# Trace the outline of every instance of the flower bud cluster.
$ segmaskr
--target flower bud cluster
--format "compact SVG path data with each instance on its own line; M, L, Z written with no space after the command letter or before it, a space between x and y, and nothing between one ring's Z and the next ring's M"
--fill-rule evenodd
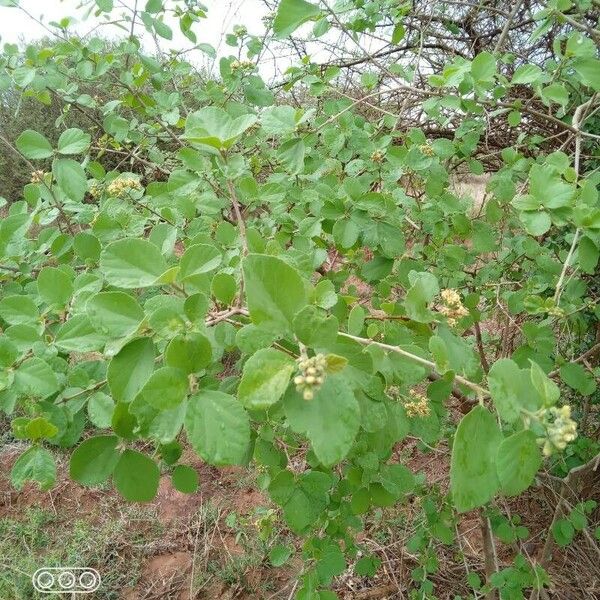
M35 184L44 182L43 181L46 173L42 170L36 170L31 173L31 177L30 182Z
M371 160L376 163L379 163L383 162L384 157L384 153L380 150L375 150L371 155Z
M546 429L546 437L538 438L538 443L543 446L543 454L548 457L556 450L563 450L569 442L573 441L577 436L577 424L571 417L571 407L568 405L560 407L552 407L544 412L542 416L542 423Z
M250 71L254 70L255 66L255 62L248 60L234 60L230 65L231 71Z
M440 313L447 317L449 325L452 327L456 325L457 320L468 315L469 313L467 309L463 305L459 293L452 289L444 289L441 293L441 297L443 302L443 306L439 310Z
M122 178L118 178L114 180L108 185L107 190L110 196L121 197L132 191L139 191L143 189L141 183L136 179L129 177L124 177Z
M90 195L94 198L96 198L100 197L103 191L103 185L100 183L96 181L92 181L89 185L89 191Z
M327 360L323 354L318 354L312 358L302 357L298 360L298 366L300 373L294 379L294 383L298 392L303 394L304 400L312 400L316 391L320 388L324 381L326 376Z
M431 410L428 398L424 394L420 393L413 389L409 390L409 397L405 400L404 404L406 411L408 417L425 417L431 415Z
M242 38L247 35L248 31L246 27L242 25L237 25L233 27L233 33L236 37L241 38Z
M423 144L419 146L419 148L420 152L426 156L431 157L435 155L433 148L428 144Z

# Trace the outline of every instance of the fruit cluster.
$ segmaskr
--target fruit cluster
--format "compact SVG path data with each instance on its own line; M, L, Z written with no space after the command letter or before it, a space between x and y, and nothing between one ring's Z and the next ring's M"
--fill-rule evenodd
M408 417L425 417L431 415L431 410L428 398L423 394L413 389L409 389L409 398L405 399L404 406Z
M129 177L124 177L122 178L118 178L109 183L107 187L107 191L110 196L121 197L132 191L139 191L143 189L141 183L136 179Z
M467 309L463 306L459 293L452 289L444 289L441 293L443 304L439 310L440 313L447 317L448 323L451 327L454 327L459 319L468 315L469 313Z
M542 423L546 429L546 437L538 438L538 443L543 446L543 454L548 457L556 450L563 450L569 442L573 441L577 436L577 424L571 417L571 408L568 404L561 407L552 407L542 414Z
M319 389L325 380L327 364L326 357L322 354L318 354L312 358L302 357L298 360L298 366L300 373L294 379L294 383L298 392L303 394L304 400L313 400L315 392Z
M30 182L35 184L37 183L41 183L44 181L45 173L43 170L36 170L31 173L31 177Z

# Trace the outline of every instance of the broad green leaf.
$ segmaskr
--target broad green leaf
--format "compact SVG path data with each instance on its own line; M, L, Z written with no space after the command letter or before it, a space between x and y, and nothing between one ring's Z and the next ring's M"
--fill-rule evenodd
M516 70L513 76L511 81L511 85L522 84L526 84L535 82L540 78L542 74L542 70L537 65L531 64L525 64L519 66Z
M25 156L30 159L42 159L51 157L53 153L52 147L49 141L41 134L32 130L24 130L15 141L16 148Z
M66 272L61 269L53 267L45 267L39 273L37 279L37 285L39 294L46 303L52 305L64 306L71 298L74 290L71 278Z
M58 432L58 428L44 417L38 417L33 419L26 425L25 430L28 439L34 441L42 439L49 439L55 436Z
M293 319L296 313L307 304L305 285L303 280L295 269L280 259L272 256L253 254L246 256L243 262L244 285L251 318L254 323L264 323L272 325L274 329L287 333L291 332Z
M591 238L587 236L583 236L580 240L577 253L579 265L583 272L590 274L594 273L600 257L600 251L597 245L593 242Z
M491 53L484 51L476 56L471 65L471 72L475 81L493 81L496 70L496 59Z
M407 316L416 321L426 323L435 319L434 315L428 307L429 304L439 292L439 287L437 279L434 275L426 272L420 273L413 271L409 275L409 279L411 286L406 295L404 302L406 310Z
M339 323L336 317L329 315L324 311L314 306L306 306L296 314L293 320L293 327L294 333L302 343L308 346L313 347L323 344L335 344L338 335L339 327Z
M56 335L54 342L55 346L65 351L86 352L100 350L104 345L106 341L106 336L98 332L91 322L87 315L76 315L69 319L61 326Z
M280 544L273 546L269 552L269 560L274 567L279 567L286 563L287 561L293 553L293 549L291 547Z
M502 441L498 448L496 464L501 490L504 494L511 496L518 495L531 485L538 470L542 463L542 458L535 434L529 430L524 430L510 436Z
M110 361L107 372L107 380L112 396L117 402L128 403L134 399L142 388L154 370L154 361L155 355L153 341L148 338L139 338L124 346Z
M17 391L23 395L33 396L39 398L45 398L56 392L59 388L58 381L51 367L43 360L37 357L33 357L24 361L15 372L15 387Z
M196 452L208 463L217 466L243 464L247 455L250 442L250 428L248 416L239 401L232 396L221 392L210 390L203 390L190 398L185 419L185 427L189 441Z
M86 304L86 309L89 320L103 336L114 338L126 337L137 331L145 315L141 306L132 296L123 292L102 292L91 297Z
M549 407L555 405L560 396L560 390L555 382L550 379L536 362L530 360L531 368L531 382L542 400L544 406Z
M574 68L582 83L597 92L600 92L600 60L592 57L579 57L574 60L573 63Z
M79 163L71 159L55 159L52 169L58 185L67 197L74 202L82 202L86 193L88 188L87 179L84 169Z
M267 134L278 135L282 135L294 132L297 124L297 109L291 106L283 105L285 106L272 106L268 107L262 112L261 117L262 128Z
M139 393L140 398L151 406L159 410L167 410L177 407L185 398L188 392L189 383L186 373L180 369L172 367L162 367L155 371L147 381Z
M73 246L76 253L81 259L85 260L98 261L101 251L101 245L97 237L91 233L81 232L76 234L73 241Z
M160 250L149 240L129 238L116 241L108 245L103 251L100 258L100 269L109 284L126 289L148 287L156 284L158 279L167 269L167 264Z
M89 418L93 425L100 429L108 429L111 425L112 419L114 412L115 404L112 398L103 392L98 391L89 396L87 407Z
M153 500L158 490L160 472L156 463L146 455L136 451L127 449L123 452L114 469L113 476L113 480L116 488L123 498L129 501L138 502L147 502Z
M218 249L211 245L203 244L196 244L187 249L180 261L179 277L182 281L192 276L201 274L208 273L218 268L222 260L222 256Z
M213 278L211 284L211 292L217 301L225 305L230 305L235 298L238 289L238 285L234 276L228 273L217 273Z
M74 128L64 130L61 134L58 141L58 149L59 153L67 155L76 154L80 154L86 152L91 142L91 138L90 134L84 132L80 129Z
M281 39L287 37L305 22L319 15L321 11L318 6L302 0L281 0L273 24L273 30L276 36Z
M585 369L580 363L567 363L560 367L560 376L563 382L581 394L586 396L592 394L596 391L597 387L596 381L592 374Z
M287 355L270 347L256 351L245 363L237 394L240 401L248 410L265 410L277 402L283 395L288 385L290 378L296 367L295 362Z
M296 175L300 173L304 170L304 164L306 148L302 138L295 138L284 143L280 146L277 155L279 160L285 171L291 175Z
M502 441L502 434L493 415L484 406L476 406L461 420L456 431L452 451L450 475L450 484L453 501L456 508L461 513L486 504L494 496L499 486L498 476L496 472L496 458L499 446Z
M230 148L244 132L256 122L257 118L252 114L245 114L234 118L221 108L214 106L207 106L187 116L184 137L191 142L212 148L216 151Z
M190 334L177 336L171 340L165 351L165 361L167 365L183 370L186 373L195 373L208 366L212 358L212 347L209 340L204 335L192 333Z
M528 384L527 371L520 369L518 365L510 359L500 359L493 364L488 375L488 382L490 393L496 409L501 418L505 421L511 423L519 418L522 408L531 409L533 403L525 401L531 394Z
M39 446L33 446L21 455L14 464L11 470L11 484L18 490L22 490L26 481L37 481L41 490L48 490L53 486L56 480L56 468L54 459L48 450Z
M327 376L322 386L315 394L313 399L307 402L292 386L285 396L283 406L288 421L293 430L307 436L319 461L326 466L331 466L341 461L347 454L351 447L358 432L361 420L360 407L346 378L343 374Z
M104 436L97 436L89 438L80 444L74 451L71 456L69 467L69 474L72 479L84 485L91 486L98 485L105 482L113 472L120 456L117 446L119 439L116 435L108 435Z
M174 488L180 492L185 493L195 493L198 487L199 479L197 471L192 467L185 465L177 465L174 469L172 475L172 483Z
M30 297L19 295L8 295L0 300L0 317L8 323L12 325L25 324L33 324L38 321L40 316L37 306Z

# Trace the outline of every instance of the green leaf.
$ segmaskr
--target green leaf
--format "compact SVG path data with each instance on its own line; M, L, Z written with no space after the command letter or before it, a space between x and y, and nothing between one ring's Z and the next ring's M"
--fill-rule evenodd
M165 351L165 361L167 365L180 369L186 373L195 373L206 367L210 364L212 357L212 347L209 340L203 334L190 334L177 336L171 340Z
M560 376L563 382L580 393L585 396L593 394L596 390L597 386L596 382L592 375L579 363L567 363L560 367Z
M269 559L271 563L274 567L279 567L285 564L292 554L294 550L290 547L285 545L278 544L271 549L269 553Z
M153 372L155 355L153 341L148 338L139 338L124 346L110 361L107 372L107 381L113 397L117 402L129 403L135 398Z
M33 446L21 455L14 464L11 470L11 484L18 490L22 490L25 482L30 480L35 481L39 484L41 490L48 490L53 486L56 480L56 468L54 460L49 451L39 446Z
M8 323L12 325L25 324L32 324L38 321L40 316L37 306L30 297L21 295L10 295L0 299L0 316Z
M117 446L119 439L116 435L109 435L105 436L98 436L89 438L83 442L76 448L71 456L69 468L70 477L74 480L84 485L93 486L103 483L111 476L118 461L120 456Z
M600 60L592 57L578 57L573 62L573 66L581 82L585 85L592 88L595 92L600 92Z
M100 429L106 429L111 426L113 414L114 414L115 404L112 398L107 394L98 391L91 395L88 400L87 408L89 418L93 425Z
M54 161L52 169L58 185L67 197L75 202L82 202L86 193L88 188L87 179L84 169L79 163L72 159L58 159Z
M308 346L313 347L320 345L334 344L337 338L339 329L339 323L336 317L329 315L323 311L314 306L306 306L296 314L293 320L293 329L294 333L302 343Z
M91 135L80 130L82 129L72 128L63 131L58 140L58 149L59 153L67 155L78 154L86 152L91 142Z
M563 518L557 520L552 527L552 534L555 541L560 547L565 547L571 543L575 534L575 530L572 524L568 519Z
M221 304L228 305L232 303L238 290L238 286L234 276L228 273L217 273L213 278L211 284L211 293Z
M86 304L87 314L91 322L102 335L113 338L127 337L137 331L145 315L143 309L132 296L123 292L101 292L91 297Z
M484 51L476 56L471 65L471 72L475 81L493 81L496 71L496 59L491 53Z
M290 378L296 367L294 361L286 354L271 348L267 348L256 351L245 363L237 394L240 401L248 410L265 410L277 402L283 395L288 385Z
M243 270L246 296L250 315L254 323L265 323L273 326L273 328L286 333L291 333L293 319L296 313L307 304L305 285L297 271L282 260L272 256L250 254L243 260Z
M100 269L109 284L126 289L148 287L156 284L158 279L167 269L167 265L163 256L158 247L148 240L142 239L122 239L109 244L103 251L100 258Z
M578 256L579 265L583 272L590 274L594 273L600 257L600 253L599 249L589 236L583 236L579 243L577 256Z
M502 441L502 435L493 415L484 406L475 406L459 423L454 440L451 459L450 484L453 501L456 508L459 512L465 512L485 504L494 496L499 486L498 476L496 472L496 458L499 446Z
M24 130L15 141L16 148L26 157L30 159L43 159L51 157L53 154L53 150L49 141L41 134L33 130Z
M283 143L280 147L277 153L278 158L285 171L291 175L296 175L303 172L306 149L305 144L302 138L294 138Z
M243 464L247 454L250 441L250 428L248 415L236 398L221 392L209 390L203 390L190 398L185 419L185 428L190 442L194 449L206 462L217 466Z
M244 132L256 122L256 115L250 114L245 114L234 118L221 108L214 106L207 106L191 114L187 117L184 137L193 143L212 148L214 152L231 147Z
M191 493L195 493L198 487L199 481L199 477L197 471L192 467L185 465L177 465L174 469L172 475L172 483L174 488L180 492L189 494Z
M429 310L428 305L439 292L439 287L437 279L434 275L426 272L419 273L412 270L409 274L409 279L411 286L407 293L404 301L407 315L412 320L425 323L432 321L435 317L431 310Z
M60 328L57 333L54 341L54 345L62 350L80 352L89 352L101 349L104 345L107 338L96 330L87 315L76 315L65 322Z
M496 464L501 490L504 494L511 496L518 495L529 487L533 481L538 470L542 463L542 457L537 443L535 434L529 430L523 430L503 440L499 446L496 460Z
M285 105L286 106L271 106L264 109L261 115L261 122L263 130L270 135L282 135L295 132L297 122L297 111L294 107Z
M38 417L33 419L26 425L25 430L28 439L35 441L42 439L49 439L55 436L58 432L58 428L44 417Z
M222 256L218 249L211 245L203 244L197 244L188 248L181 259L180 265L179 276L182 281L190 277L201 274L208 273L218 268L222 260Z
M179 369L172 367L162 367L155 371L147 381L141 390L138 395L142 400L158 410L168 410L177 407L185 398L188 392L189 383L186 373Z
M66 272L61 269L53 267L45 267L39 272L37 280L38 292L44 301L51 305L63 306L71 299L74 290L71 278Z
M511 81L511 85L522 84L527 84L536 82L542 74L542 70L537 65L531 64L526 64L518 67L515 72Z
M545 407L553 406L558 400L560 396L560 390L555 382L550 379L544 372L538 364L531 360L531 381L543 402Z
M288 36L304 23L309 20L320 15L320 9L315 5L303 0L281 0L273 24L273 30L276 37L281 39Z
M91 233L81 232L76 234L73 241L73 245L75 252L81 259L86 260L98 261L101 251L101 245L97 237Z
M284 410L287 420L294 431L306 435L310 441L316 456L323 465L331 466L341 461L347 454L351 447L358 432L361 418L360 407L346 378L343 374L327 376L323 384L310 401L305 401L302 397L293 387L289 389L284 399Z
M526 397L532 394L528 390L527 371L520 369L516 363L510 359L500 359L493 364L488 375L488 382L490 393L496 409L503 420L510 423L514 422L520 416L522 408L529 408L530 404L525 403Z
M157 464L151 459L142 453L128 449L123 452L114 469L113 475L113 479L116 489L127 501L142 502L147 502L153 500L156 495L158 489L160 474Z
M33 357L24 361L15 372L15 387L17 391L23 395L28 395L43 399L58 391L59 387L57 378L52 369L45 361L37 357Z

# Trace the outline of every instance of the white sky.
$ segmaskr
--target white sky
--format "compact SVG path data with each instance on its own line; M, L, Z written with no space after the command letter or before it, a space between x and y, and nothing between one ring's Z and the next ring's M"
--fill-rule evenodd
M51 21L57 21L66 16L72 17L81 22L73 30L83 35L93 29L101 20L92 14L84 21L86 9L77 8L82 4L81 0L20 0L20 8L0 7L0 44L9 43L26 43L49 34L47 30L28 16L25 11L48 26ZM261 19L268 11L265 5L259 0L201 0L208 8L208 17L195 24L192 29L197 34L198 42L208 43L216 48L219 56L236 53L236 49L225 45L224 35L231 32L233 25L242 24L246 26L250 34L260 35L265 31ZM187 49L194 45L180 32L177 20L168 18L164 21L169 24L174 33L172 42L159 38L162 49ZM141 22L136 28L136 33L141 37L144 47L151 52L156 48L153 39L145 30ZM113 38L121 35L119 29L114 26L104 26L96 31L104 36ZM188 59L205 64L206 58L198 51L194 56L188 55ZM126 11L118 6L119 2L114 1L115 7L112 14L113 20ZM133 8L135 0L121 0L125 4ZM138 0L138 9L145 7L146 0Z

